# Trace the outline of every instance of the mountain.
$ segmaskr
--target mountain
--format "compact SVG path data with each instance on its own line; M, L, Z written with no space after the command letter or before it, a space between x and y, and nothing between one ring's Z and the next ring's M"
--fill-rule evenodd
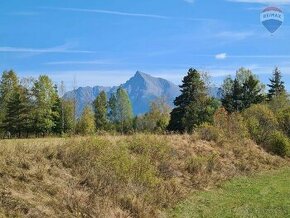
M169 105L173 107L173 102L176 97L180 94L179 87L171 82L164 79L160 78L153 77L147 74L137 71L136 74L125 83L121 85L128 93L130 99L132 103L134 115L142 114L148 112L149 108L150 102L159 97L163 97ZM83 110L86 105L91 104L101 91L105 91L107 94L109 96L116 91L118 87L110 87L97 86L93 87L81 87L73 91L65 93L64 98L67 99L74 99L74 95L76 100L76 106L77 114L79 117Z

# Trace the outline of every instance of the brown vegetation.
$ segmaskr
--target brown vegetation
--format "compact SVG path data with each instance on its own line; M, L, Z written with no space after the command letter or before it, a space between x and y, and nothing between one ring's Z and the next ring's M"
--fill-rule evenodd
M55 139L12 140L0 142L0 216L23 217L156 217L161 216L164 209L172 206L185 197L194 189L203 189L217 185L222 181L226 180L238 175L250 174L258 171L277 168L287 164L287 160L268 154L250 140L223 140L221 135L214 136L214 141L202 141L198 135L135 135L133 136L104 136L85 138Z

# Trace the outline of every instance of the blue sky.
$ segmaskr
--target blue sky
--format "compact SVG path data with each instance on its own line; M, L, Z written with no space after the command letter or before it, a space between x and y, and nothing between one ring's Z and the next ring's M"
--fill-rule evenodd
M244 66L254 71L266 84L274 67L277 66L281 68L288 90L290 90L290 45L289 41L290 31L290 0L267 1L263 0L96 0L52 0L48 1L30 0L11 0L0 2L0 70L13 69L21 76L37 76L41 74L48 74L57 84L62 80L66 83L67 89L71 89L75 77L78 86L95 85L117 85L124 82L138 70L160 77L167 78L178 85L189 67L193 67L208 72L216 84L220 84L226 75L233 74L239 67ZM277 5L285 12L285 21L283 25L274 35L270 35L260 22L260 11L268 5Z

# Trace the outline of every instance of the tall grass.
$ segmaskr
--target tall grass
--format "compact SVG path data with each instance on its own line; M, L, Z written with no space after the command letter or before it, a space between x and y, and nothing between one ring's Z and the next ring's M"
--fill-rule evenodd
M44 139L5 141L0 141L0 215L18 217L156 217L161 216L164 209L173 206L195 189L201 189L218 184L223 181L238 175L251 173L262 170L276 168L286 164L285 160L270 155L262 151L251 141L240 143L220 143L203 141L193 135L135 135L133 136L106 136L65 139Z

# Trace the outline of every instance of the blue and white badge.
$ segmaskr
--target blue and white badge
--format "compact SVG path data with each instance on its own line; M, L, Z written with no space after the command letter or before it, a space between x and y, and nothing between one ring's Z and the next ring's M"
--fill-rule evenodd
M270 33L274 33L275 32L280 28L284 21L284 15L282 10L276 7L268 7L264 9L261 14L260 17L262 23L265 27Z

